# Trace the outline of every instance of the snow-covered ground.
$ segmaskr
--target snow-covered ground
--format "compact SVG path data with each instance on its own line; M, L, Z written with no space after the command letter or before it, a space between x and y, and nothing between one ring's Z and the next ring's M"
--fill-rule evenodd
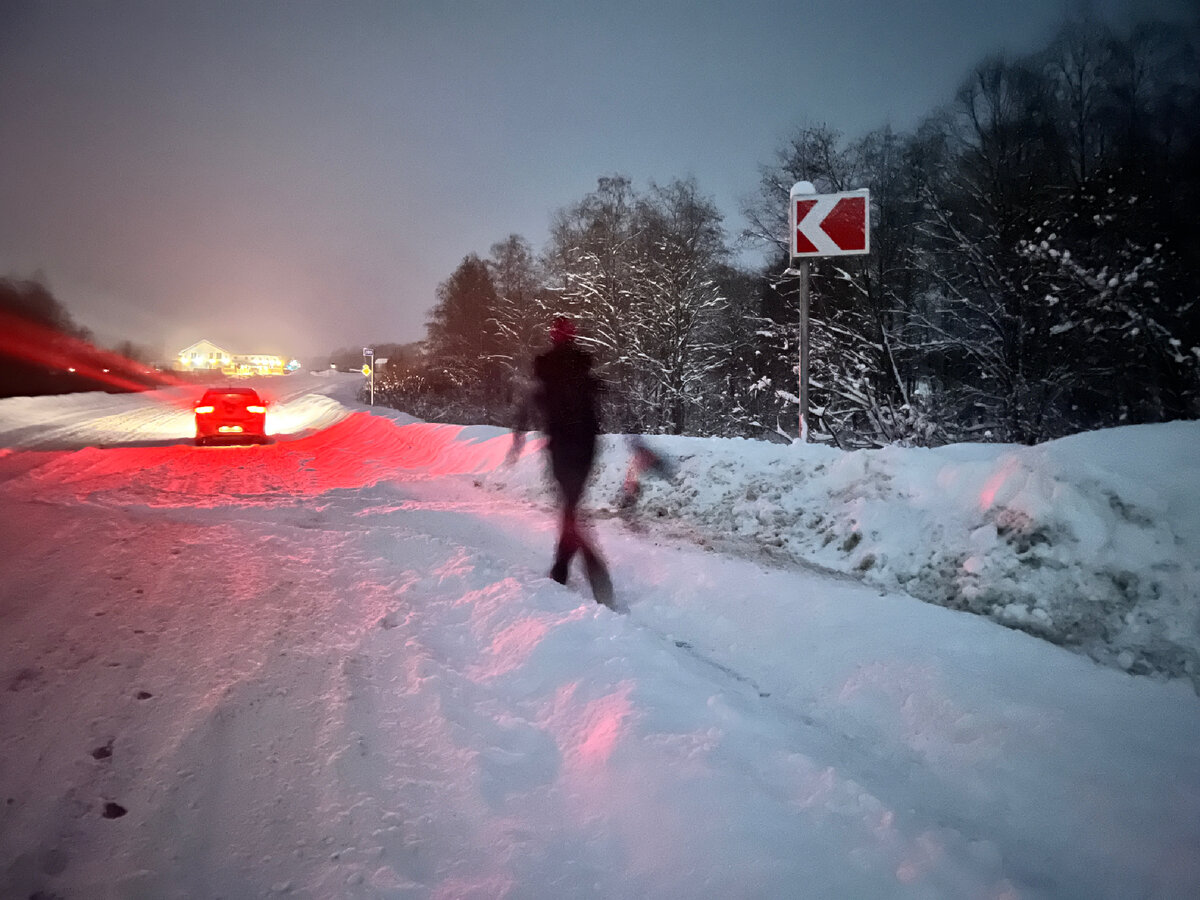
M1200 426L1194 423L1119 429L1032 447L969 446L850 453L740 441L658 438L651 444L679 462L671 483L648 481L632 518L611 513L629 456L623 439L608 439L590 496L624 616L595 605L578 582L563 588L545 577L555 528L536 441L513 468L502 465L509 437L498 429L432 425L353 401L357 378L333 374L261 381L276 441L265 447L193 448L189 391L0 400L0 897L782 897L1111 898L1200 896L1200 707L1195 691L1200 627ZM1070 650L997 621L1071 644Z

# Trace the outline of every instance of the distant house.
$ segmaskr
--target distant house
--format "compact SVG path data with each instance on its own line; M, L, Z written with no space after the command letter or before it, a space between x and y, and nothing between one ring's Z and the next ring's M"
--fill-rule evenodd
M201 340L178 352L177 357L180 367L185 370L224 370L232 365L233 354L207 340Z
M177 355L179 367L186 371L220 371L224 374L232 376L245 375L274 375L283 374L285 370L285 360L279 356L264 354L236 354L218 346L207 340L201 340L179 351Z
M230 374L245 375L257 374L262 375L282 375L285 371L285 360L279 356L260 354L253 355L235 355L232 360L232 364L235 371Z

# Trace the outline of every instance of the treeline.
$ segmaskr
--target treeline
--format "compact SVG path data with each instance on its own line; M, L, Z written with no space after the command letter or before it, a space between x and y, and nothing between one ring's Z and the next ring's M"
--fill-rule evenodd
M759 191L744 209L748 226L739 237L765 249L768 261L757 272L731 265L733 247L716 207L690 179L638 189L624 176L601 178L595 191L555 214L549 243L540 254L516 234L493 245L487 258L469 255L439 288L422 351L377 381L377 398L430 420L505 423L531 356L544 346L546 324L556 313L575 316L609 386L605 427L612 431L789 437L797 434L797 296L787 269L786 201L791 184L804 179L824 192L866 187L872 191L871 255L814 261L812 285L812 428L814 438L849 446L979 440L1031 443L1096 427L1200 417L1200 319L1195 308L1200 252L1200 59L1197 25L1147 23L1123 34L1089 20L1067 26L1045 50L1022 59L988 59L971 71L949 104L906 135L885 128L853 141L824 126L801 128L762 171Z
M371 348L374 352L373 359L378 367L386 367L389 363L399 366L412 365L420 351L418 343L376 343ZM359 371L369 360L363 356L362 347L350 347L348 348L339 348L328 355L324 365L342 371Z

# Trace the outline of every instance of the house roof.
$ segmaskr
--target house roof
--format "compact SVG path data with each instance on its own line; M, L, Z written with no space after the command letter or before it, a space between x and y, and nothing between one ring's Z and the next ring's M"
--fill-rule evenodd
M192 353L198 351L210 353L215 351L228 356L233 356L230 352L206 339L201 340L179 351L177 356L184 356Z

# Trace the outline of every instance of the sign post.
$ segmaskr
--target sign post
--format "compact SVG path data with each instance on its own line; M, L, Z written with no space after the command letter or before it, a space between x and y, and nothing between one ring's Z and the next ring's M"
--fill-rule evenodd
M810 313L809 260L805 258L798 261L799 291L799 352L798 356L799 382L799 400L800 408L798 437L803 444L808 442L809 379L810 353L809 315Z
M799 276L799 440L808 443L809 379L810 357L809 322L810 293L809 282L809 258L816 257L865 254L869 252L869 193L866 189L830 194L817 194L811 182L798 182L791 189L789 196L789 249L791 265L785 274Z
M363 358L368 361L364 363L363 372L369 377L370 391L370 405L374 406L374 366L372 365L374 361L374 352L373 348L363 348Z

